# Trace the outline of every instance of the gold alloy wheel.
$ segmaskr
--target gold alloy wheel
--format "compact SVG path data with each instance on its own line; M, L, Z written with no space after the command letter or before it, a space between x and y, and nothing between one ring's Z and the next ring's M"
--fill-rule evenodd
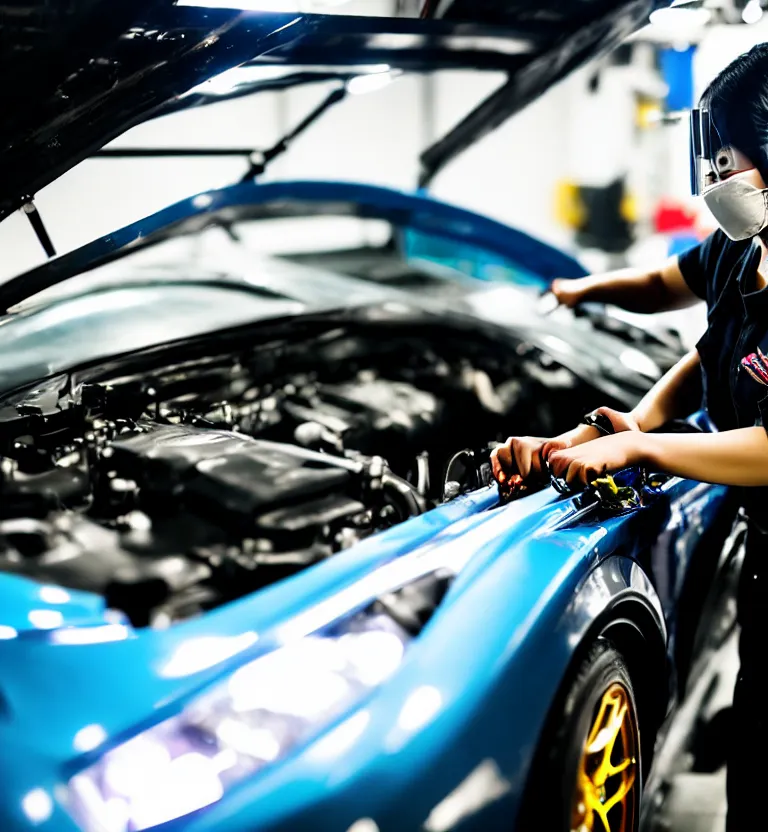
M571 814L571 832L632 832L638 807L638 764L637 760L638 730L636 715L627 689L621 683L614 683L604 693L595 713L581 757Z

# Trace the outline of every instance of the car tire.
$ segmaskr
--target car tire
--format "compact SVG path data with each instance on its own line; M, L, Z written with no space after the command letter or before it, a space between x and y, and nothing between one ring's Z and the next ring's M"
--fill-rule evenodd
M637 707L631 677L622 655L609 640L600 638L591 646L563 689L550 715L542 744L535 758L520 819L516 826L518 832L539 829L556 832L635 832L638 828L641 791L641 750Z

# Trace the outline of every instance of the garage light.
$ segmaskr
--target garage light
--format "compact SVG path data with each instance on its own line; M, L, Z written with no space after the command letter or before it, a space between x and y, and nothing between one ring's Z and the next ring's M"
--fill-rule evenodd
M686 6L673 6L673 7L657 10L651 13L650 18L651 24L672 34L679 36L683 36L690 32L703 28L711 19L711 10L704 8L690 8Z
M763 11L760 0L749 0L742 12L742 20L747 24L754 24L761 20L763 15Z

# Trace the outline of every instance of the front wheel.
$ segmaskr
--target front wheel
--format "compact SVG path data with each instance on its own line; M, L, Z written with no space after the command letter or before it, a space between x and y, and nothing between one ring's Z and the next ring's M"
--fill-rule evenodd
M544 741L547 745L539 750L532 773L519 830L544 829L563 832L637 832L641 789L640 738L637 711L631 678L621 654L606 639L600 639L591 648L558 701L550 717Z

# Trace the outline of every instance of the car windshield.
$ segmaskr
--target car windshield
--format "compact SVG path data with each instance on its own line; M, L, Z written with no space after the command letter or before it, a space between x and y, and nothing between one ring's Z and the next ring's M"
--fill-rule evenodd
M19 311L108 285L187 280L242 283L285 298L297 298L297 266L304 267L305 278L298 295L304 301L308 287L313 295L323 294L323 301L343 306L350 293L344 279L389 291L399 288L440 292L478 292L492 284L523 290L532 298L547 288L551 274L579 270L575 261L526 235L467 212L385 190L356 199L328 182L329 194L312 184L315 193L307 197L300 182L287 187L268 185L254 188L253 200L240 201L236 192L231 205L207 212L200 199L230 199L228 190L193 198L181 221L158 214L116 233L123 242L115 249L109 236L67 254L52 263L17 277L4 308ZM272 265L256 268L255 263L267 261ZM278 264L293 266L287 273Z
M173 228L135 249L125 248L117 258L41 291L19 304L0 324L0 350L17 355L20 360L7 362L0 377L3 390L104 355L133 351L160 341L179 339L259 320L394 300L415 301L423 295L447 299L456 291L470 304L494 284L504 283L508 292L525 286L533 302L544 279L488 248L377 218L342 215L326 210L311 214L241 219L230 223L218 220L201 229L178 233ZM536 306L525 303L528 316Z
M511 283L539 292L548 285L548 281L513 260L485 247L407 226L399 226L383 220L318 214L313 216L262 218L239 222L233 226L233 231L246 247L253 251L359 278L405 288L422 287L433 285L443 287L447 279L470 285L476 280L495 283Z

